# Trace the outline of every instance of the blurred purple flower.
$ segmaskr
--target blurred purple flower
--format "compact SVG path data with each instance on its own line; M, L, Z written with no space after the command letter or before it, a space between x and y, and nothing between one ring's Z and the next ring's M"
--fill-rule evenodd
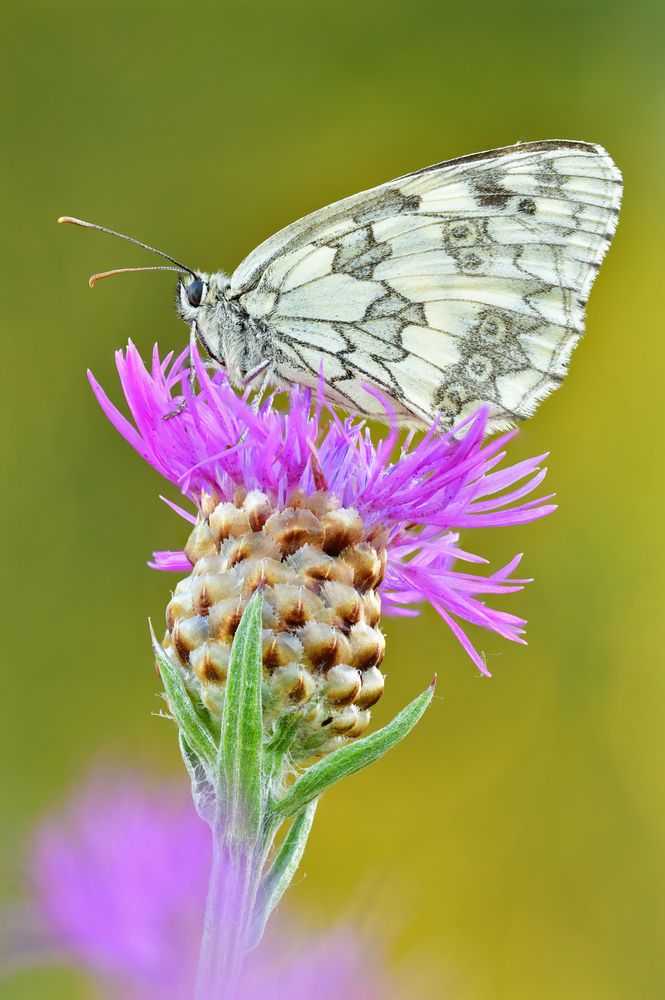
M34 898L43 933L59 953L88 970L98 981L116 985L110 995L138 1000L179 1000L191 993L201 933L211 854L209 827L199 819L184 789L164 785L152 788L130 776L96 773L63 813L42 824L35 832L30 869Z
M543 455L498 470L513 431L484 442L488 413L481 409L457 428L455 435L438 433L435 424L418 443L412 431L400 447L395 423L376 446L363 419L342 419L309 391L295 386L285 393L288 411L279 413L270 397L255 414L245 394L239 397L220 370L210 375L196 353L197 393L189 385L188 351L161 359L155 346L150 371L146 368L136 348L130 343L126 351L116 353L117 367L133 423L119 412L90 373L91 386L107 418L148 463L196 503L204 490L230 502L237 488L259 489L283 505L296 488L309 495L323 488L337 497L342 506L355 508L368 529L381 533L389 555L381 592L383 612L395 615L415 615L414 603L428 601L447 623L479 669L487 675L486 665L460 626L459 620L491 630L510 640L523 643L524 619L486 606L483 595L500 595L520 590L527 580L512 577L521 556L486 576L459 571L453 564L488 562L458 547L459 529L524 524L554 511L549 496L525 500L541 483L547 470L538 468ZM192 566L183 551L155 552L154 568L189 572ZM163 419L184 401L186 405L173 419ZM196 518L167 501L180 514L192 523Z
M40 826L35 833L30 868L35 927L39 929L42 950L83 967L113 1000L181 1000L192 995L210 862L209 829L196 815L184 787L164 785L149 788L135 777L97 773L62 813ZM277 934L269 932L259 948L248 956L236 1000L310 1000L314 996L319 1000L384 1000L397 995L387 981L375 949L351 926L317 934L301 934L287 919ZM39 951L33 951L33 962L39 960Z

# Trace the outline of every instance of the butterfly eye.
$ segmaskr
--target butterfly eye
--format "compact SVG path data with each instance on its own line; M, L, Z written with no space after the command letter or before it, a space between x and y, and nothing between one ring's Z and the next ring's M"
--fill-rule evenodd
M192 307L198 307L201 303L204 293L204 283L201 279L196 279L187 286L186 291L187 299Z

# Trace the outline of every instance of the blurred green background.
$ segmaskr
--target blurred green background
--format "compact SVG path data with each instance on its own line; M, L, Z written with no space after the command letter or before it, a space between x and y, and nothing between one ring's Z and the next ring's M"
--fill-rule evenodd
M519 457L551 449L549 482L561 509L544 523L465 539L472 549L499 560L525 549L525 571L537 581L504 605L529 618L529 647L520 649L492 636L482 641L494 679L482 680L436 615L387 624L389 684L374 717L384 722L439 671L441 696L413 736L387 760L327 795L306 855L307 878L290 891L289 908L319 923L362 912L395 961L417 961L428 997L492 1000L657 998L665 995L663 708L662 374L665 352L662 321L665 73L662 59L663 5L619 2L346 2L89 3L7 2L2 17L3 179L3 525L2 869L17 876L23 844L34 819L60 800L100 755L179 773L174 731L149 713L159 709L145 619L160 617L173 581L144 565L152 547L179 547L184 525L156 498L163 485L104 421L86 384L86 366L115 391L113 351L131 337L143 348L184 344L186 331L173 314L171 275L136 276L86 289L89 272L152 259L105 237L55 226L56 216L68 212L133 234L199 267L232 269L253 246L287 222L326 203L430 162L519 140L557 137L599 141L610 150L625 174L626 194L617 237L591 296L587 338L577 352L568 381L523 429L513 451ZM0 985L6 999L90 997L85 980L63 970L23 973Z

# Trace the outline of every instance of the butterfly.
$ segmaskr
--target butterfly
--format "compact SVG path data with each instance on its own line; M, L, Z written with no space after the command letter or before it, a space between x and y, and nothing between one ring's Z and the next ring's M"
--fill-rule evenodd
M572 351L583 332L585 308L590 289L616 227L622 191L621 173L603 147L582 142L550 140L520 144L465 156L421 169L331 204L287 226L254 249L231 275L192 270L161 251L172 267L188 275L177 287L176 308L212 360L224 368L233 384L243 388L261 377L261 387L297 383L315 387L322 382L327 400L354 413L385 420L389 407L399 423L448 429L483 405L489 412L488 431L504 429L527 417L565 377ZM62 220L106 231L151 250L145 243L67 216ZM93 276L93 282L119 270Z

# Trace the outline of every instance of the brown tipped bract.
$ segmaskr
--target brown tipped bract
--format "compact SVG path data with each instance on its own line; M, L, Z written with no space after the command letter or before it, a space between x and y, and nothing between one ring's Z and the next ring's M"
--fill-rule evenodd
M381 696L384 680L380 668L386 643L379 629L380 598L376 589L383 577L386 557L380 545L367 539L363 521L355 510L342 508L322 490L310 497L299 489L278 509L262 491L239 492L234 503L218 502L207 493L201 496L200 513L184 550L192 564L192 574L177 585L167 609L167 646L177 658L188 682L214 716L221 715L233 639L250 597L260 587L263 594L263 721L269 732L285 715L292 717L298 733L292 751L297 759L323 754L364 733L369 723L369 709Z

